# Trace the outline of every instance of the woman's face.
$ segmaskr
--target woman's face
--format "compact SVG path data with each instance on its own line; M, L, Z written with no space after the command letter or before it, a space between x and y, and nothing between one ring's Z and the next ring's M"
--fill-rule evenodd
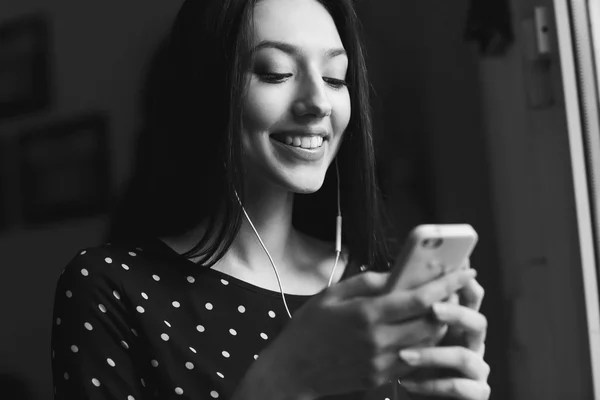
M275 185L280 188L299 193L313 193L321 187L328 167L333 160L350 119L351 111L349 91L345 84L348 61L339 35L332 17L322 5L315 0L261 0L254 9L254 35L253 44L257 50L255 59L248 74L248 87L243 112L243 135L244 163L252 185Z

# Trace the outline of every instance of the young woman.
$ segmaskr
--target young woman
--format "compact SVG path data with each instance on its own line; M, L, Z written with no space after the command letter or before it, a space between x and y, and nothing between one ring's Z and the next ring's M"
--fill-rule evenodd
M56 292L51 350L56 399L303 399L401 399L412 393L472 400L488 399L488 367L483 359L486 320L478 311L483 295L471 269L450 274L410 291L383 292L390 258L385 245L380 202L376 183L367 78L357 19L350 0L188 0L182 7L173 28L150 97L144 145L150 153L141 160L130 191L117 215L118 225L110 244L79 251L60 276ZM344 229L336 230L336 216L342 211ZM453 372L444 375L431 372L440 367ZM462 302L442 302L450 296Z

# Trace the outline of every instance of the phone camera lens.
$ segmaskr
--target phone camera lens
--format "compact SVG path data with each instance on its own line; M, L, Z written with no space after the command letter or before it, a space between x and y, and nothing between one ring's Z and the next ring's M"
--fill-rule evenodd
M442 244L444 239L440 238L435 238L433 239L426 239L422 241L422 246L425 248L430 249L434 249L439 248Z

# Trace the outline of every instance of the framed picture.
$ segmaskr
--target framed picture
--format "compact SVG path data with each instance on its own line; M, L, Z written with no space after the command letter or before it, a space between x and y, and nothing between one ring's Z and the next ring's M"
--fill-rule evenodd
M0 120L14 117L44 109L49 103L49 73L48 69L49 49L49 32L47 20L42 14L32 14L8 22L0 26Z
M28 130L19 137L19 144L21 203L22 220L25 224L54 222L65 219L90 216L107 211L111 200L111 184L108 151L107 129L108 125L107 117L102 114L93 114L55 123L42 127Z

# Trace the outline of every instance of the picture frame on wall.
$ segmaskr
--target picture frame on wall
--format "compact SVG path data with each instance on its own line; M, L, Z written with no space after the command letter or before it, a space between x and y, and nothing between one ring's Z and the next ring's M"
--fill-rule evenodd
M33 224L56 222L67 219L93 216L105 212L109 209L111 200L111 184L108 152L108 119L105 114L98 113L71 118L22 132L19 138L19 152L22 223Z
M28 14L0 25L0 121L43 110L50 104L49 41L49 23L44 14Z

